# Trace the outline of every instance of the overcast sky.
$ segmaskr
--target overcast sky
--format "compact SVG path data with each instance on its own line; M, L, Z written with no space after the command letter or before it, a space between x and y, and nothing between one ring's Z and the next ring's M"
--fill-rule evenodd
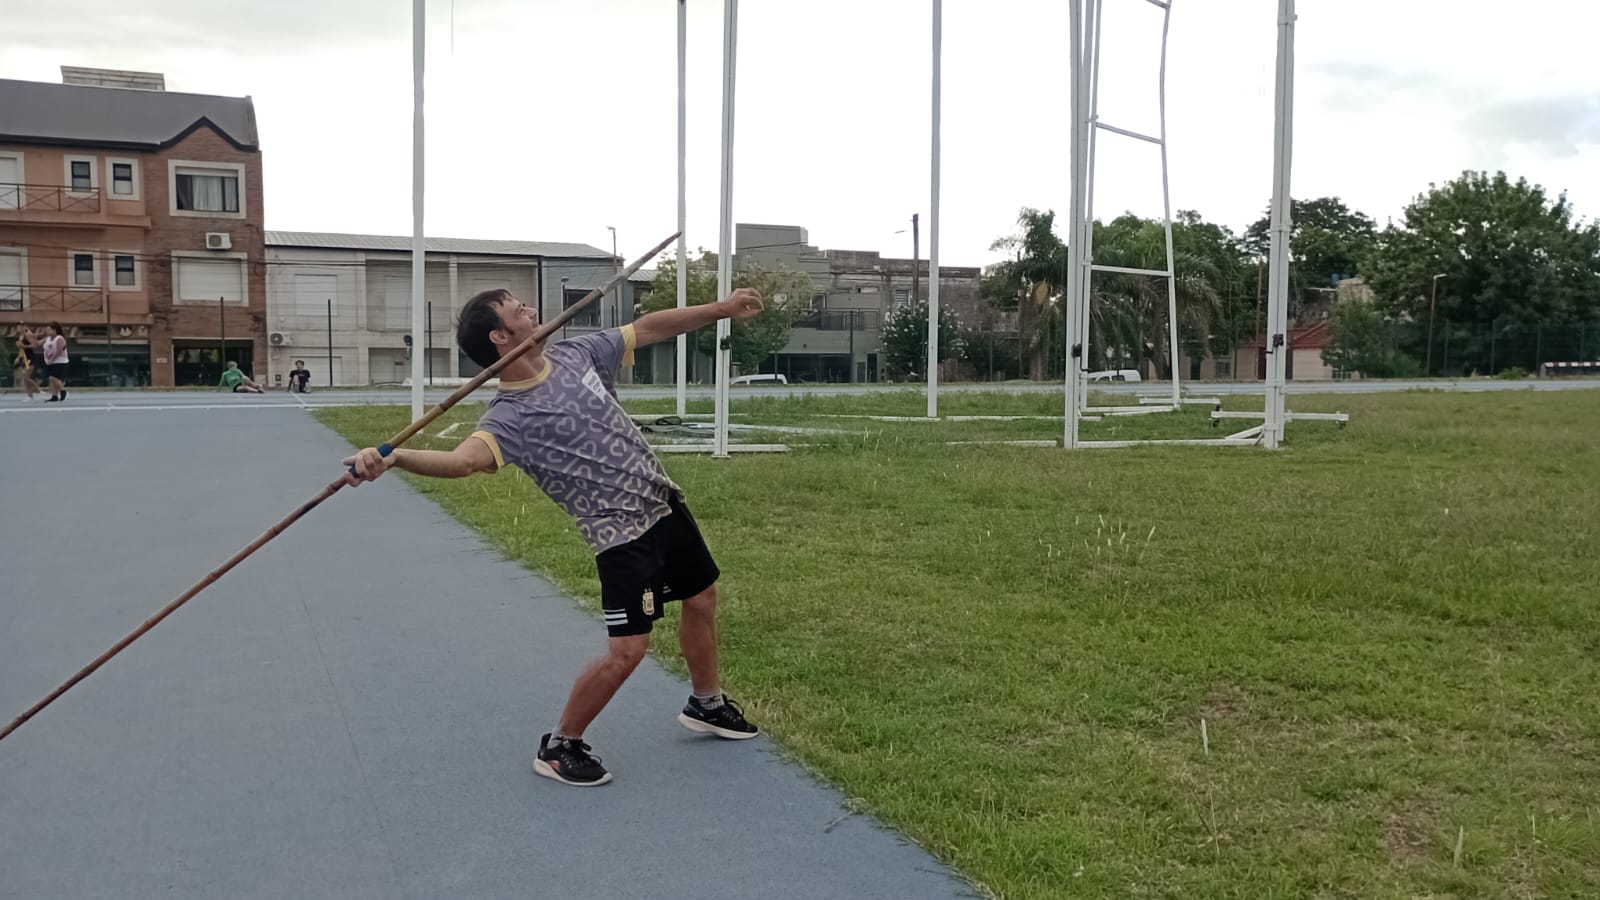
M676 2L668 0L428 0L427 230L432 235L584 242L610 249L612 224L628 257L674 231L676 212ZM1568 195L1581 215L1600 216L1600 73L1592 43L1600 15L1582 0L1524 0L1511 6L1479 0L1300 0L1293 191L1302 198L1336 193L1383 224L1429 185L1468 169L1503 169ZM169 90L254 96L264 154L269 229L411 233L411 41L409 0L284 0L245 4L198 0L51 0L9 17L0 39L0 76L59 82L61 64L164 72ZM928 242L931 0L745 0L740 7L734 214L736 221L805 225L815 245L910 256L910 215L923 213L923 254ZM1065 209L1068 194L1067 5L1063 0L945 0L941 262L977 266L997 259L990 242L1012 230L1020 206ZM1263 212L1270 193L1275 0L1176 0L1172 19L1168 103L1172 203L1240 231ZM717 245L722 3L689 0L689 241ZM1142 131L1156 129L1160 10L1140 0L1106 0L1102 120ZM1101 140L1096 212L1160 214L1160 169L1155 147L1108 135Z

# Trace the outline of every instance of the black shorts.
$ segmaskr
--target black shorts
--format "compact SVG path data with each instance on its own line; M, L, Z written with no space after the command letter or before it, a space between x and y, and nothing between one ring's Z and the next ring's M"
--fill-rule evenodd
M65 382L68 370L68 364L64 363L54 363L46 366L47 377L59 380Z
M675 494L668 499L671 512L637 540L604 551L595 558L602 592L602 610L608 633L613 637L647 634L652 630L654 621L661 617L665 603L694 597L714 585L720 572L693 518L679 496Z

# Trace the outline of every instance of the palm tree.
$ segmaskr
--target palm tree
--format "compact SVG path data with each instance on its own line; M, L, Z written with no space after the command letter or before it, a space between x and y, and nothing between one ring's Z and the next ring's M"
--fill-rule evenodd
M1019 234L997 240L990 249L1015 253L1015 258L994 267L982 284L982 294L998 307L1018 309L1018 353L1029 379L1038 381L1044 377L1045 359L1045 340L1053 320L1061 315L1060 304L1053 302L1065 292L1067 265L1067 247L1053 231L1054 213L1025 207L1018 217Z
M1165 280L1161 277L1096 272L1093 282L1093 301L1090 308L1091 346L1118 358L1128 352L1142 367L1148 363L1150 377L1162 378L1176 362L1171 357L1168 328L1169 304ZM1218 286L1222 279L1215 260L1185 248L1175 239L1174 257L1175 287L1179 331L1186 345L1204 341L1223 312ZM1093 253L1096 264L1163 271L1166 261L1165 233L1161 223L1126 214L1106 224L1096 223Z
M984 279L982 294L998 307L1018 309L1019 354L1031 380L1044 378L1047 342L1061 335L1068 266L1068 247L1053 231L1054 212L1024 208L1018 218L1020 233L997 241L991 248L1015 254L1013 259L995 266ZM1160 377L1173 363L1169 347L1167 290L1162 278L1100 272L1093 277L1093 301L1089 306L1090 347L1085 349L1091 360L1128 360ZM1201 348L1222 316L1221 288L1228 274L1221 269L1235 249L1211 235L1187 234L1186 227L1205 228L1196 214L1188 214L1174 225L1176 292L1180 338L1186 347ZM1095 223L1094 263L1119 267L1164 270L1166 262L1165 232L1160 222L1126 214L1108 223Z

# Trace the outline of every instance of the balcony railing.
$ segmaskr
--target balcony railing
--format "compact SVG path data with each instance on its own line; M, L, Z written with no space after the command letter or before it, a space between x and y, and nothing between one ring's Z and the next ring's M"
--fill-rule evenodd
M877 310L834 310L830 311L815 311L804 315L793 322L793 327L830 331L876 331L881 329L881 313Z
M36 311L41 312L99 312L103 310L104 294L101 289L89 287L16 285L0 284L0 312Z
M0 182L0 213L12 210L31 212L100 213L102 206L99 188L76 189L68 186L7 183Z

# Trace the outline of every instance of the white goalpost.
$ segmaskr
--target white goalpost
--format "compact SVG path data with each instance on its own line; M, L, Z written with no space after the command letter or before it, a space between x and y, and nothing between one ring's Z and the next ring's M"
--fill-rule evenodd
M1167 49L1172 0L1145 0L1163 10L1159 88L1160 134L1146 135L1099 121L1098 101L1101 15L1105 0L1069 0L1071 73L1071 200L1068 233L1068 271L1066 297L1067 371L1065 377L1065 428L1063 448L1112 448L1154 443L1214 446L1263 446L1275 450L1282 441L1284 423L1298 417L1284 410L1286 365L1289 351L1287 313L1293 90L1294 0L1279 0L1275 100L1274 169L1270 236L1266 398L1264 414L1212 412L1213 424L1224 418L1263 418L1265 423L1221 438L1185 440L1084 441L1079 438L1079 423L1087 411L1122 414L1180 410L1185 402L1220 405L1215 398L1183 398L1179 365L1176 294L1167 149L1166 106ZM1089 407L1087 382L1093 276L1099 272L1166 278L1168 289L1168 356L1172 366L1171 399L1153 399L1136 407ZM1094 197L1094 161L1101 130L1160 147L1166 269L1146 270L1095 264L1093 255ZM1298 418L1347 421L1345 414L1301 414Z

